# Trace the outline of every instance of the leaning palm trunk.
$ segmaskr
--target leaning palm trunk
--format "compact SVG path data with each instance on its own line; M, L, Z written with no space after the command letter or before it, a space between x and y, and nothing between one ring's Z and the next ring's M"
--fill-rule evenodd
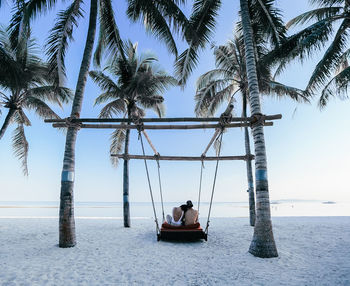
M130 219L129 198L129 161L128 159L124 159L123 182L123 211L124 223L124 227L130 227ZM130 133L130 129L126 129L125 145L124 154L128 156L129 141Z
M61 181L60 210L59 215L59 247L73 247L76 243L74 214L73 195L75 164L75 146L78 129L78 126L71 125L68 129L67 133ZM79 118L82 106L82 102L86 83L91 59L95 36L96 29L97 9L97 0L91 0L90 14L88 32L82 61L75 93L71 114L71 118Z
M0 138L1 140L4 135L8 127L15 112L15 109L11 108L9 108L9 110L4 122L1 128L0 133Z
M255 156L255 160L256 200L256 219L253 238L249 250L249 252L255 256L268 258L278 256L277 250L274 239L272 228L268 187L267 171L266 152L265 146L263 124L259 121L252 126L252 130L254 142ZM240 0L242 23L243 33L245 46L246 66L250 96L249 100L252 116L259 118L259 114L261 114L258 82L256 69L253 36L248 5L248 0Z
M247 178L248 183L249 203L249 211L250 225L253 226L255 225L255 203L254 186L251 160L247 160L246 162ZM248 127L244 127L245 143L245 150L247 155L251 155L250 143ZM247 117L247 96L245 92L242 92L243 102L243 117Z

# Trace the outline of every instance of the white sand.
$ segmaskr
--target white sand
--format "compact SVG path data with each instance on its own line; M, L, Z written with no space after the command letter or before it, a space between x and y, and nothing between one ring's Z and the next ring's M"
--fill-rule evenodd
M247 252L252 236L252 229L248 224L248 218L212 219L208 242L184 243L157 242L154 230L154 223L150 220L133 220L131 229L123 229L121 220L90 220L76 219L78 246L68 249L57 248L58 233L57 220L51 219L0 219L0 285L132 285L350 285L350 217L285 217L273 219L275 237L280 257L272 259L261 259L253 256Z

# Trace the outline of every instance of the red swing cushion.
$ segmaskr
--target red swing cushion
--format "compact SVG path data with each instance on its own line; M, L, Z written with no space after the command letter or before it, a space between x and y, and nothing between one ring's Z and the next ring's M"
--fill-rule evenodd
M181 230L186 229L196 229L200 228L200 223L198 222L194 224L188 225L175 226L170 224L166 222L165 221L162 225L162 228L169 229L177 229Z

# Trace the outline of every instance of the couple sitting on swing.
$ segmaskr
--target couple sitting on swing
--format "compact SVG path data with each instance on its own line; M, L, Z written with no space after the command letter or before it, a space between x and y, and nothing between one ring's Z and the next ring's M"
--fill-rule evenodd
M174 207L173 209L172 216L168 214L166 218L166 222L171 225L174 226L186 226L193 225L197 223L198 223L198 211L194 209L193 210L193 205L191 201L189 199L187 202L179 207Z

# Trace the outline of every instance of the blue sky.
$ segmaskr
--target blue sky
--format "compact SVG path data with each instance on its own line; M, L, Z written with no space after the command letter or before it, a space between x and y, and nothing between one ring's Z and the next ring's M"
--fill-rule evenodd
M347 115L349 111L350 101L332 100L324 111L320 111L314 101L311 105L297 104L290 100L263 97L262 108L264 114L283 114L283 119L275 122L274 126L265 128L268 163L268 173L271 199L304 199L339 200L350 201L350 190L345 180L350 170L350 157L347 146L350 139L349 119ZM42 122L33 114L29 114L33 126L25 129L30 146L29 157L29 177L23 177L19 163L12 153L10 140L13 127L9 129L0 143L0 178L1 184L0 201L32 200L55 201L59 199L60 183L65 137L63 133ZM88 130L84 129L79 132L77 144L76 163L75 201L122 201L122 168L115 169L111 166L108 155L110 130ZM165 201L183 201L188 199L197 200L200 164L191 162L161 162L164 196ZM152 131L148 132L161 155L201 155L214 130L207 131ZM174 57L168 53L164 45L145 33L141 23L132 23L124 16L126 7L125 1L114 1L116 17L123 38L138 43L138 52L152 51L158 56L160 65L172 74ZM193 116L195 87L195 82L199 75L215 67L212 52L209 48L200 54L200 64L191 76L185 89L173 88L164 95L168 117L185 116ZM217 188L214 201L246 201L248 197L246 191L247 187L244 161L221 162L219 169ZM234 23L238 20L238 1L225 0L222 5L214 38L215 44L223 44L233 36ZM78 28L75 32L75 41L71 44L67 55L68 87L74 89L79 69L87 26L86 20L81 20ZM321 54L301 64L297 62L291 64L278 80L286 84L301 88L305 87L309 77ZM146 177L142 161L130 161L130 201L149 201ZM242 155L244 151L243 130L237 128L226 133L224 137L223 155ZM81 117L97 117L101 107L93 107L94 100L101 91L88 79ZM42 47L58 10L62 8L58 6L57 10L38 18L33 25L34 35ZM288 20L310 8L305 0L278 0L278 5L284 12L285 19ZM206 163L202 200L208 200L214 173L214 163ZM10 17L10 8L5 2L0 11L0 24L7 24ZM136 133L132 132L130 153L140 154L141 150ZM157 189L156 165L150 161L151 176L155 191ZM65 106L63 110L54 108L62 118L70 114L70 106ZM235 114L240 115L239 100ZM3 122L6 110L3 110L0 122ZM179 50L183 50L186 46L180 43ZM148 116L153 117L153 113L149 111ZM146 151L151 154L150 147Z

